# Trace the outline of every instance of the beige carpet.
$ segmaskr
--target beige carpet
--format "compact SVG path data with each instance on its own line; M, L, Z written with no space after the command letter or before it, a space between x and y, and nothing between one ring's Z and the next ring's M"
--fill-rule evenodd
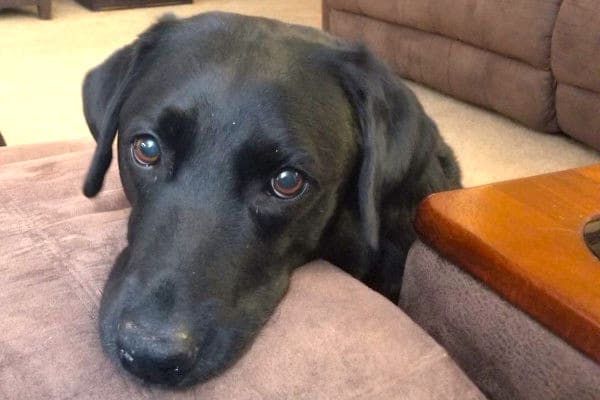
M173 12L181 17L216 9L271 17L316 27L320 26L320 0L230 0L212 1L196 0L195 4L189 5L103 12L91 12L71 0L53 0L53 20L43 21L35 18L34 7L19 10L0 10L0 129L10 145L85 137L89 136L81 111L80 90L81 80L88 69L100 62L115 49L129 42L150 23L165 12ZM464 171L464 184L468 186L558 170L600 162L600 154L563 136L542 134L529 130L498 115L469 105L416 85L412 84L426 109L438 124L443 134L455 149Z

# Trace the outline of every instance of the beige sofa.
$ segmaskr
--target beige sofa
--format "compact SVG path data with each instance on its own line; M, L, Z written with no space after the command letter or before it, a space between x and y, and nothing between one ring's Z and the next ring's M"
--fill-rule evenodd
M323 0L323 28L334 34L364 42L394 70L400 75L461 99L492 109L537 130L548 132L563 132L600 150L600 26L600 2L593 0L410 0Z

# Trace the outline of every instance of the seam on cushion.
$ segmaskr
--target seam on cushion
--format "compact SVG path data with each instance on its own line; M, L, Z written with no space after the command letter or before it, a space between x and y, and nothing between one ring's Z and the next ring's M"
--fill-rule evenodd
M555 119L557 125L559 125L558 118L558 103L557 105L558 98L557 94L558 86L561 82L557 78L553 66L553 47L557 26L557 22L562 10L566 3L562 0L557 12L554 20L553 27L550 38L549 61L549 67L550 73L554 83L553 92L554 97L553 102L554 119ZM559 126L557 127L562 131L562 128Z
M91 318L94 320L96 319L96 312L99 306L100 300L95 291L81 276L73 266L71 260L61 256L61 252L59 247L48 233L41 229L35 232L30 232L32 238L37 238L45 244L51 256L53 263L53 267L56 268L61 265L66 267L68 273L72 279L68 280L68 285L72 288L76 295L88 312ZM23 214L19 208L19 217L22 218ZM75 281L76 285L72 285L71 281Z
M62 261L62 264L66 266L67 271L71 277L77 284L76 286L69 284L74 290L76 295L81 301L93 320L96 320L95 312L99 306L99 299L94 294L94 290L86 284L77 271L73 269L72 264L70 260L65 260L61 256L58 247L51 239L47 233L41 231L35 234L41 237L44 242L47 246L49 250L57 261ZM96 307L92 307L90 304L94 305ZM61 264L61 262L57 262L57 264Z
M69 287L71 287L77 297L81 302L83 306L88 312L89 318L93 321L97 320L96 314L100 303L100 298L96 296L93 288L85 284L85 282L77 271L72 268L71 260L63 263L72 279L69 279L67 283ZM50 239L50 235L42 231L33 233L32 238L38 237L43 240L55 261L57 261L54 265L60 265L63 258L59 255L58 246ZM125 377L122 377L125 384L130 390L133 386L137 393L141 395L142 391L141 388L126 380ZM158 398L156 393L152 390L147 392L151 398L156 400ZM70 281L74 280L78 285L73 285ZM19 216L23 215L21 212Z
M34 224L29 222L29 220L23 212L21 208L17 206L12 205L10 201L2 201L3 204L0 206L0 210L2 210L2 214L6 213L8 215L16 215L18 218L18 225L21 229L17 232L3 235L0 237L2 240L31 231L35 228ZM2 200L1 196L0 200ZM24 226L24 230L22 229Z
M18 232L8 234L2 236L2 239L12 238L16 236L22 235L27 233L31 234L33 230L34 231L40 231L57 226L66 222L76 220L83 217L87 217L91 215L98 214L103 214L117 212L131 208L129 206L122 207L118 207L118 206L111 209L106 209L100 212L92 212L84 214L74 214L68 217L63 218L59 221L52 222L42 226L23 223L19 225L26 225L26 229ZM102 191L105 193L109 193L117 191L121 192L123 189L107 189ZM11 207L10 209L18 210L18 208Z
M55 244L50 240L48 235L41 231L28 231L32 240L35 241L39 241L46 245L48 252L48 258L47 262L52 262L52 269L56 269L58 265L61 265L61 257L59 257ZM69 275L76 280L81 288L83 288L83 296L78 292L82 292L76 287L73 286L68 279L67 286L71 288L75 294L80 300L91 318L94 319L92 311L86 299L94 299L87 292L79 277L71 271L71 268L67 268ZM15 217L15 222L20 225L30 226L27 216L20 207L10 207L12 210ZM60 272L58 276L62 276Z
M555 14L554 12L553 20L551 26L550 32L546 35L542 36L547 40L548 47L546 50L546 62L549 67L544 70L550 71L552 77L555 82L556 80L554 74L552 70L552 46L557 23L558 17L564 5L564 1L560 0L557 6Z
M76 292L83 292L82 296L78 295L79 298L90 314L90 316L93 320L97 319L96 314L100 304L100 297L101 291L97 292L81 275L73 265L73 261L70 259L66 259L61 256L60 249L45 231L40 230L39 236L43 236L43 239L53 253L53 255L65 265L67 271L77 284L76 288L71 285ZM121 210L108 210L110 211L94 212L84 215L75 216L47 226L48 227L55 226L73 219L84 217L88 217L95 214L117 213Z
M52 238L44 229L55 224L46 225L43 229L31 221L30 217L16 202L11 201L12 197L9 194L4 200L0 208L10 212L13 216L12 221L12 225L26 228L18 232L18 234L27 233L33 241L42 243L45 247L46 251L44 255L48 258L47 262L52 264L52 268L56 270L62 266L66 267L67 272L72 279L67 279L67 284L82 303L85 308L92 319L96 319L95 313L97 310L100 302L95 290L89 285L87 285L85 281L73 266L73 261L62 256L61 249ZM15 236L15 234L2 235L2 239ZM39 159L34 160L22 161L25 163L31 162L38 163ZM78 154L78 152L68 154L72 156ZM59 269L59 276L64 276ZM4 197L0 195L0 200ZM74 280L75 284L70 282ZM94 214L93 210L90 214Z
M418 373L422 371L426 368L444 359L449 359L449 356L436 341L435 345L436 347L428 354L422 357L416 362L416 366L410 370L410 372L402 377L403 381ZM423 329L423 333L429 335L424 331Z
M550 64L550 69L552 76L556 82L560 82L555 75L553 65L554 64L553 59L553 54L552 50L554 41L555 34L556 36L557 22L558 20L562 10L565 5L565 1L561 0L561 4L556 15L556 16L551 34L550 43L550 50L549 54L550 60L549 66Z
M412 368L409 372L403 375L389 378L384 380L375 382L373 382L378 384L370 390L363 390L348 397L351 399L365 398L365 394L372 397L392 386L400 386L402 382L406 382L416 375L445 359L449 359L451 361L450 366L452 366L461 373L466 382L470 382L470 380L466 378L466 374L456 364L447 353L436 343L434 349L424 356L421 357L415 362L416 366ZM473 388L469 391L475 393L477 389L476 385L471 382Z
M590 93L592 95L596 95L600 96L600 92L598 92L594 90L590 90L589 88L585 88L581 87L581 86L566 82L562 82L555 79L555 82L559 85L570 87L583 91Z

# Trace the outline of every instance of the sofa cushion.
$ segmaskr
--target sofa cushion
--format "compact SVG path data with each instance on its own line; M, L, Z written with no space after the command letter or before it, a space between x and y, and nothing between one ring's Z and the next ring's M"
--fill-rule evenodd
M329 16L329 27L331 32L343 37L363 41L399 75L425 84L451 95L500 112L538 130L553 132L558 130L555 117L554 98L554 81L549 71L539 70L518 61L441 36L343 11L331 10Z
M59 154L81 151L82 150L89 149L93 142L92 138L86 139L66 141L50 142L42 144L31 144L12 146L11 145L10 150L0 152L0 165L20 161L37 159Z
M446 352L393 304L334 266L320 260L299 268L293 276L288 293L254 343L237 364L221 376L185 391L174 392L139 386L120 372L101 352L97 329L97 312L103 283L118 251L124 246L128 205L123 195L115 166L110 170L102 193L92 201L81 194L81 182L91 155L90 150L0 165L0 302L2 309L0 344L0 399L194 399L314 399L318 398L413 399L480 399L485 398L449 357ZM10 153L26 154L21 147L0 148L0 159L10 159ZM39 149L27 147L32 154L40 154Z
M329 7L375 18L384 21L390 22L459 40L466 43L523 61L537 68L548 69L550 56L550 39L561 0L514 0L492 1L460 0L398 0L394 1L384 0L324 0Z
M600 366L521 311L517 309L458 267L442 257L432 248L421 242L416 242L409 252L404 277L400 303L404 311L445 347L467 373L489 397L496 400L563 399L595 400L600 398Z
M557 19L554 33L552 39L552 69L558 81L600 93L600 2L596 0L564 0ZM597 129L600 125L596 125Z
M567 84L563 83L559 83L557 88L556 101L556 109L558 122L562 130L581 141L590 145L597 149L600 149L600 93L591 91Z

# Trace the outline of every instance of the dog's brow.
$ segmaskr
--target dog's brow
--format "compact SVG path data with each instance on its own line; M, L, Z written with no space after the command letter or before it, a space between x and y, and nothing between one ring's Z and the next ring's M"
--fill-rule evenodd
M288 160L285 153L279 149L276 142L268 141L264 140L260 142L255 140L247 140L240 148L235 157L236 169L240 177L255 177L264 175L271 172Z
M264 179L276 172L279 167L290 166L300 169L310 175L312 174L313 159L305 151L295 148L263 138L262 140L247 140L240 148L234 157L235 169L238 178L238 182L242 183L247 182L252 179Z
M176 159L180 162L185 161L190 155L190 143L192 143L197 133L198 110L195 108L185 110L174 108L167 108L161 112L158 119L157 130L161 138L165 143L175 154Z

